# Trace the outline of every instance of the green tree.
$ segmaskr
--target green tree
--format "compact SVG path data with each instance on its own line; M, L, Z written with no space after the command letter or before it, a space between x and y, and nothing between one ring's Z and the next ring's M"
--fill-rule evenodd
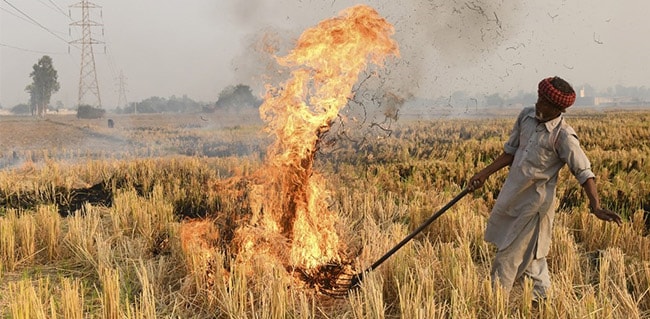
M262 101L254 96L251 88L247 85L239 84L235 86L229 86L223 89L220 93L218 99L215 104L218 108L227 109L237 109L241 108L246 107L258 108L262 103Z
M96 108L86 104L83 104L78 106L77 114L77 118L82 119L95 119L103 117L106 111L105 110L100 108Z
M485 97L486 103L489 106L503 106L505 101L498 93L494 93Z
M47 111L47 105L50 103L51 95L59 90L60 86L57 80L58 76L57 72L53 66L52 59L46 55L39 59L37 64L33 65L33 71L29 74L33 81L33 82L27 86L25 90L30 93L30 103L32 107L32 116L34 113L34 109L36 109L39 116L43 116Z
M29 114L31 110L31 106L30 106L26 104L22 103L15 106L11 109L11 112L14 114L18 114L20 115L25 114Z

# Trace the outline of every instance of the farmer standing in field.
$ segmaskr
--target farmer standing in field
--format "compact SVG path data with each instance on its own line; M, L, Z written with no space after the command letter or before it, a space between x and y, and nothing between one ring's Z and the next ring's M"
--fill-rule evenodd
M484 240L495 244L498 249L492 265L491 274L493 285L500 284L508 293L515 282L525 274L534 281L534 301L545 298L550 281L546 258L550 245L554 213L554 202L559 170L566 164L585 191L590 203L590 211L599 219L620 224L622 219L615 213L601 207L596 185L590 162L580 145L576 134L572 127L567 124L562 115L575 101L576 95L571 85L560 77L545 78L538 84L538 99L534 107L525 107L519 115L508 140L504 146L504 152L489 165L470 178L469 187L472 191L482 187L488 176L507 166L511 166L507 178L498 196L487 223Z

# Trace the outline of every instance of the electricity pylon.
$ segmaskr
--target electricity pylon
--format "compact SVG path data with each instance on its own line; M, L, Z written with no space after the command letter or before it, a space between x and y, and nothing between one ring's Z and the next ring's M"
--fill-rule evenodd
M92 37L92 27L104 26L90 19L90 9L100 9L101 7L86 0L81 0L80 2L69 6L72 8L81 8L82 14L82 20L69 24L72 26L80 26L82 29L82 38L69 42L72 44L81 44L81 62L79 84L78 105L82 105L83 101L92 106L95 105L100 108L102 107L98 83L93 50L93 44L101 44L102 42L97 40ZM86 100L86 95L93 95L96 99L96 104Z
M122 71L120 71L120 74L118 79L119 81L119 87L118 94L119 92L118 98L118 102L117 106L120 107L124 107L124 108L128 107L128 104L126 96L126 89L125 76L124 76Z

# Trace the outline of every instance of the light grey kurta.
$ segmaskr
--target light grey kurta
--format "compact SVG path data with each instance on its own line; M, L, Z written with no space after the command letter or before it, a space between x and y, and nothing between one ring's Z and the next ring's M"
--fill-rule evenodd
M544 123L539 123L535 116L535 107L526 107L519 115L508 140L504 146L504 152L515 155L507 178L498 196L487 224L485 240L495 244L499 250L507 248L533 218L539 213L536 259L547 255L550 245L552 226L554 215L554 204L556 187L559 171L566 164L580 184L595 176L591 170L591 165L580 145L575 132L564 120L563 115Z

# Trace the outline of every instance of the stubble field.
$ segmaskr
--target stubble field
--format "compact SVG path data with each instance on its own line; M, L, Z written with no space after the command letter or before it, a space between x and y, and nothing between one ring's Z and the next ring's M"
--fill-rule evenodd
M565 167L561 172L557 195L557 211L549 263L552 279L551 297L535 309L531 304L531 282L519 282L509 297L491 289L488 275L495 248L483 241L485 222L507 172L496 173L481 190L468 195L378 268L365 277L360 289L338 300L321 294L285 257L293 242L262 227L267 200L258 188L268 176L261 174L270 140L257 114L114 115L115 128L107 128L106 119L80 121L72 116L50 116L46 119L0 116L0 316L11 318L556 318L650 318L650 244L648 218L642 207L650 202L650 112L646 110L575 110L566 115L592 162L603 205L624 216L623 226L605 223L588 214L586 195ZM427 117L404 116L387 130L381 129L360 134L328 132L312 166L326 195L323 204L333 217L331 226L339 241L339 262L358 272L371 264L462 190L467 180L500 153L519 109L511 109L486 117L476 113L461 117L431 116ZM325 217L307 223L325 224Z

